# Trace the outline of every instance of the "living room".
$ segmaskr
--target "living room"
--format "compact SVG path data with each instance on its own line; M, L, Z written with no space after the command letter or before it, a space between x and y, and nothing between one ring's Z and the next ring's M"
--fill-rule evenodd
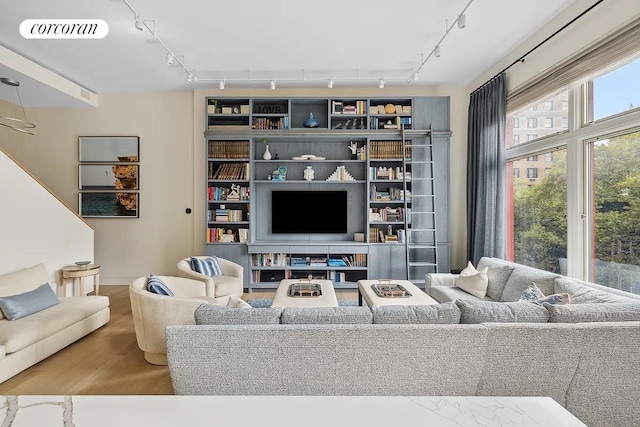
M208 97L352 97L375 98L384 90L384 97L447 96L450 100L450 254L451 271L461 271L467 264L467 169L466 165L469 95L503 69L520 58L596 2L579 0L571 3L507 55L485 70L479 73L463 87L424 86L388 87L342 87L286 88L284 82L276 88L233 88L231 82L222 90L217 83L183 86L181 90L162 92L127 91L97 94L97 105L78 108L27 108L28 119L38 125L34 136L22 135L9 129L0 129L0 146L50 189L54 194L74 211L78 210L78 137L96 135L140 136L140 217L135 219L86 218L94 232L93 243L79 249L63 239L65 248L72 247L68 255L52 249L47 253L32 248L41 246L55 248L61 237L53 230L49 238L47 230L57 227L47 221L45 229L39 229L38 217L31 219L28 226L34 230L30 239L17 238L0 246L0 274L41 262L47 264L51 274L76 260L90 259L101 265L101 285L129 285L135 278L150 274L175 275L177 261L191 255L203 254L206 218L205 193L204 131L205 123L204 100ZM507 70L507 90L521 87L550 68L617 30L638 17L640 7L634 1L620 1L614 4L605 1ZM583 226L579 220L568 220L567 273L573 277L586 280L586 268L581 251ZM623 129L632 129L640 123L640 113L636 109L612 121L596 123L589 130L575 129L575 138L583 138L587 135L608 134ZM579 153L570 147L568 156L574 164L569 167L570 187L575 193L568 201L568 218L579 218L582 211L577 169L581 163ZM557 141L546 139L533 151L543 153L556 148ZM16 223L3 223L1 234L13 236ZM522 157L528 147L516 147L509 155L512 160ZM114 61L131 61L124 48L121 56L110 59ZM11 104L0 102L0 114L12 108ZM157 22L160 37L165 22ZM22 201L11 202L19 210ZM472 25L470 8L467 25ZM152 6L146 14L153 16Z

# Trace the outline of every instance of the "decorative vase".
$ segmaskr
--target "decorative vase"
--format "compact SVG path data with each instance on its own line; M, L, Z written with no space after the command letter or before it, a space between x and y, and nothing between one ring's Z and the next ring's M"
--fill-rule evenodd
M309 164L303 172L304 179L307 181L312 181L314 178L314 171L310 165Z
M272 156L269 150L269 146L268 143L265 147L265 151L263 155L263 159L265 160L269 160L273 157Z
M306 120L303 124L304 127L307 128L315 128L319 127L319 123L318 121L314 119L313 113L309 113L309 119Z

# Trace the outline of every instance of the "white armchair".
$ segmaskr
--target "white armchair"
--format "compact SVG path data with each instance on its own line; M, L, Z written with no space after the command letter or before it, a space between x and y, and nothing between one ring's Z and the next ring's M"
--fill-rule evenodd
M151 364L160 365L167 365L166 351L165 328L169 325L184 325L195 324L194 312L203 303L226 305L228 298L217 299L205 296L205 286L203 282L180 277L158 276L172 292L174 296L159 295L148 291L146 287L148 277L136 278L130 285L130 299L137 342L139 347L144 353L145 360Z
M179 276L201 281L205 283L206 295L212 297L235 296L240 298L243 294L244 286L244 282L243 277L244 269L241 265L225 259L217 257L218 263L222 271L223 275L210 277L192 270L190 260L190 258L186 258L179 261L177 265ZM195 258L207 258L204 256L198 256Z

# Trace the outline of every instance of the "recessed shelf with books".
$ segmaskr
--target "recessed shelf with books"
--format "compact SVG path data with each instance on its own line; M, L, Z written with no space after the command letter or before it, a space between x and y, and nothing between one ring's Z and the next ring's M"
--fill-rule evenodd
M251 277L248 290L264 288L276 288L282 279L315 279L332 280L335 288L354 288L358 280L367 279L368 263L368 249L366 245L338 246L321 246L310 245L305 247L279 244L281 245L258 246L249 248ZM274 250L269 252L263 252L263 250Z
M207 215L206 242L214 244L231 243L244 243L248 241L250 205L250 141L245 139L213 139L207 141Z

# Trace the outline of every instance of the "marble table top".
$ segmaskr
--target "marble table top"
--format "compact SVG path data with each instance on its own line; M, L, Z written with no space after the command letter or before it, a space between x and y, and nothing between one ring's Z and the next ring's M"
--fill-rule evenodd
M343 426L422 426L453 427L470 426L499 427L503 426L534 427L546 426L565 427L587 427L550 397L432 397L282 396L94 396L88 395L54 396L22 395L18 396L0 396L0 425L15 427L112 427L138 427L151 424L155 427L176 426L276 426L280 427Z

